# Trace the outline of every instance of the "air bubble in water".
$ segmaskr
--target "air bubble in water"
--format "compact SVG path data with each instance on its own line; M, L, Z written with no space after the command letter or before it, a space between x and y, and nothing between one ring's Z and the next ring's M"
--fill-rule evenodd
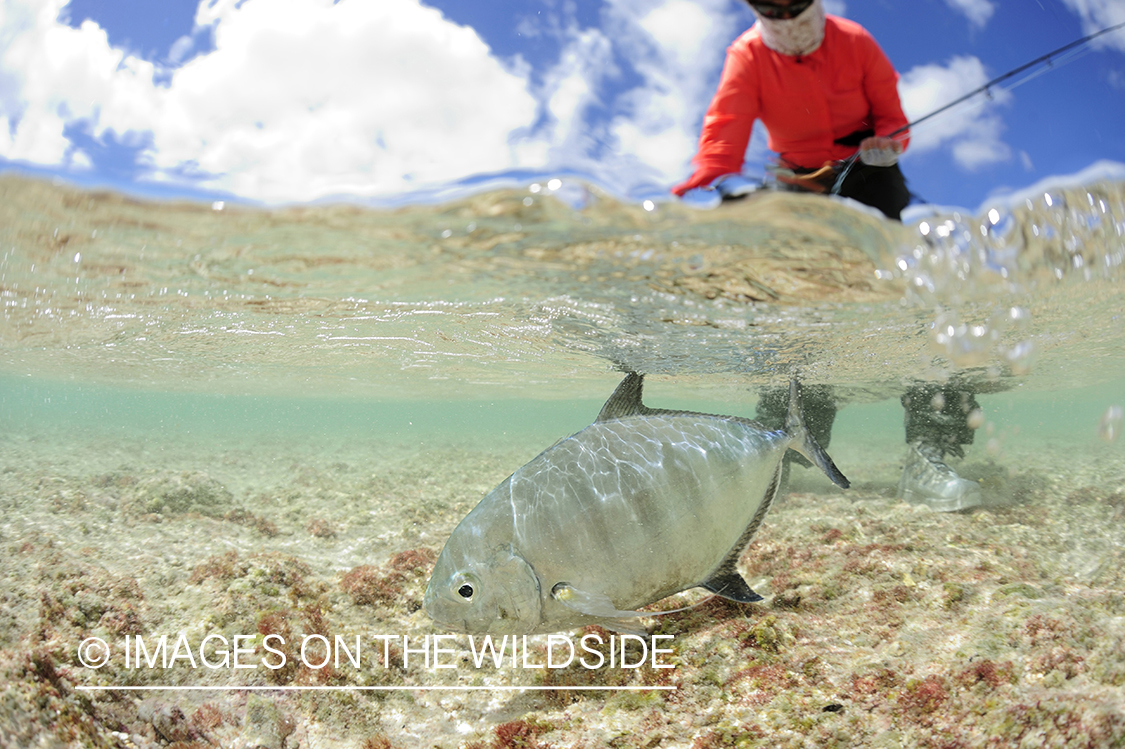
M1022 330L1026 328L1030 320L1030 312L1026 308L1019 306L1013 306L1009 311L1009 317L1012 322L1016 324L1017 328Z
M985 417L981 409L978 408L973 410L968 414L967 423L970 428L976 430L985 424Z
M1032 364L1037 353L1036 347L1032 341L1022 341L1011 348L1005 355L1009 363L1012 373L1016 375L1025 375L1030 371Z
M1125 413L1121 406L1110 406L1101 419L1098 430L1099 437L1108 442L1112 442L1116 440L1121 431L1123 420L1125 420Z

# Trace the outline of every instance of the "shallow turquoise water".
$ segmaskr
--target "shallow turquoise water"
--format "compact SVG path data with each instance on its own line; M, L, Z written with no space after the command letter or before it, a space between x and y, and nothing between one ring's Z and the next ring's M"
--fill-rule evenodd
M446 440L471 439L476 432L526 438L554 438L579 430L590 422L604 402L599 394L585 399L522 399L441 401L365 401L328 397L286 397L140 391L100 384L78 385L70 382L2 376L0 380L0 420L13 431L62 429L143 432L170 428L202 438L211 435L286 433L310 435L344 434L374 436L406 442L432 434ZM1107 404L1119 401L1125 393L1125 379L1094 386L1053 391L1049 393L1010 391L984 397L988 420L1025 433L1045 429L1057 437L1095 439ZM663 407L753 416L757 394L747 388L738 400L724 401L687 396L672 383L658 383L647 388L646 399ZM848 419L840 421L841 434L901 425L901 408L895 399L847 406ZM612 375L605 376L606 394L617 382Z
M564 402L603 400L622 368L647 372L651 388L668 387L677 397L752 407L758 387L785 383L791 376L834 386L842 404L895 399L911 383L963 378L982 394L1018 389L1045 394L1118 382L1125 367L1122 282L1125 224L1121 184L1095 183L1016 198L978 217L953 213L899 227L840 204L805 196L768 195L703 214L665 205L651 212L618 204L592 190L580 211L537 192L479 195L454 204L380 212L334 207L264 211L139 203L107 193L82 193L6 177L0 239L0 376L71 402L79 421L103 408L134 424L207 423L206 414L240 414L242 428L368 429L389 434L410 423L452 434L531 423L557 434L584 423ZM161 393L193 393L200 398L157 409L145 400ZM98 405L114 391L101 386L122 388L113 407ZM4 399L27 400L14 385ZM520 418L530 408L538 408L543 418Z
M1094 183L1013 199L990 215L939 214L900 228L848 206L809 196L765 195L709 213L622 206L594 191L581 211L523 190L383 213L338 206L265 211L143 202L5 178L0 179L0 538L11 580L0 615L0 668L22 680L10 704L24 738L55 737L60 715L77 716L104 742L115 731L152 734L159 706L196 717L195 696L133 703L44 695L20 662L25 644L53 630L52 662L78 684L101 678L73 662L74 645L92 632L114 639L104 618L78 616L81 606L134 611L143 631L256 631L271 611L321 606L335 631L427 633L433 629L419 609L427 569L415 570L396 598L373 605L349 599L340 577L350 570L385 567L400 552L437 552L458 520L493 486L539 452L591 422L626 368L644 371L650 406L752 416L760 390L793 378L834 387L841 406L828 450L855 487L842 495L817 471L793 471L790 498L778 502L759 534L762 548L854 560L872 554L878 580L841 572L849 597L796 563L809 609L756 608L743 614L816 632L789 669L823 658L824 686L810 676L801 693L824 722L823 703L843 701L859 744L884 736L899 686L877 694L883 713L852 704L847 687L877 661L919 676L964 667L962 659L1014 660L1021 676L1007 697L976 694L970 733L997 710L1059 699L1048 680L1066 685L1066 706L1120 705L1121 655L1087 643L1076 657L1098 677L1084 680L1036 665L1055 651L1028 642L1022 621L1071 616L1120 638L1120 499L1125 489L1121 409L1125 402L1125 201L1120 183ZM496 724L537 711L562 725L556 708L527 697L397 693L392 698L303 704L268 698L302 725L300 747L334 730L348 748L378 728L413 745L461 747L468 735L490 744ZM986 510L940 516L894 501L905 452L900 394L912 384L955 379L978 391L982 420L959 471L986 484ZM692 717L713 712L734 725L791 710L784 688L760 712L712 695L713 629L685 630L683 702L667 708L640 701L617 712L603 695L573 704L588 746L611 723L649 747L648 724L665 726L666 746L689 746L712 730ZM215 731L222 742L237 740L248 712L241 697L206 696L231 718ZM204 575L233 553L246 567L233 581ZM151 501L170 496L205 500L203 508L148 510ZM852 608L879 594L890 615L858 620ZM933 720L968 721L938 712L906 730L906 741L933 734ZM275 579L297 569L312 582L280 596ZM135 676L146 684L197 683L196 673ZM948 580L978 593L949 609ZM1022 602L994 592L1014 584L1043 597ZM753 584L780 587L789 571L769 570ZM716 658L736 673L747 653ZM439 677L416 671L409 683L429 685ZM792 725L776 734L807 746Z
M490 439L543 446L588 424L624 368L648 373L648 401L713 412L752 413L758 388L792 378L832 385L848 415L837 428L862 443L902 432L898 396L912 383L961 378L980 394L992 429L1026 441L1045 432L1082 443L1123 400L1125 210L1120 183L1093 183L1014 198L979 217L939 213L902 228L841 204L804 196L768 195L702 214L667 205L651 211L619 204L589 188L585 208L574 209L538 191L483 194L449 205L376 212L347 207L302 208L271 212L178 204L146 204L105 193L82 193L6 177L4 223L0 225L0 421L13 433L59 425L114 433L360 435L405 443ZM1120 430L1111 417L1101 432Z
M0 375L0 420L8 437L39 439L56 447L69 440L141 440L158 445L161 439L198 445L288 441L305 444L311 456L340 443L389 445L423 454L430 448L472 447L529 459L552 443L589 425L617 380L606 374L602 391L581 399L408 400L378 401L334 397L256 396L152 391ZM1017 461L1025 467L1033 466L1036 453L1075 451L1125 457L1125 439L1107 439L1104 422L1108 407L1125 401L1125 378L1096 385L1039 392L1018 388L978 398L986 420L968 454L976 460ZM873 480L888 456L896 462L903 447L903 412L896 397L845 406L838 415L832 435L831 451L853 480ZM700 398L697 392L667 380L649 386L645 400L654 406L752 416L758 395L750 388L730 389L730 399ZM876 469L866 465L877 455Z

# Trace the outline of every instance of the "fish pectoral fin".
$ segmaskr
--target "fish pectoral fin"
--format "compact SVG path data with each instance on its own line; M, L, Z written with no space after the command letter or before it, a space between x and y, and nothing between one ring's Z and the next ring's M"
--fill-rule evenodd
M579 590L570 585L556 585L551 595L561 603L569 608L589 616L612 619L649 616L647 612L619 610L607 596L603 594Z
M737 572L720 574L703 583L702 587L717 595L732 601L743 603L757 602L763 600L762 596L754 592Z
M630 634L644 635L647 631L638 623L633 620L639 617L653 617L685 611L699 605L698 603L683 607L664 611L627 611L617 609L610 599L603 594L583 591L564 584L555 585L552 596L565 606L597 620L597 624L614 631Z
M649 615L644 612L618 610L609 598L603 594L582 591L567 585L557 585L552 593L553 597L567 607L595 620L594 623L616 632L643 636L648 632L635 618Z
M604 619L598 619L595 623L607 629L618 633L635 635L643 637L648 634L648 630L637 621L628 619L616 618L608 618Z

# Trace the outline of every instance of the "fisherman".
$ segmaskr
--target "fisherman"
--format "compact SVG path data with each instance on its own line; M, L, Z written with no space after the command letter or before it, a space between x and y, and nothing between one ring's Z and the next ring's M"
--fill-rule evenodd
M843 180L837 193L876 208L896 221L911 197L896 161L910 140L908 133L887 137L908 125L897 92L897 72L873 38L860 24L824 13L823 0L747 0L759 21L730 45L721 81L705 117L693 176L672 190L679 196L741 171L754 120L761 119L769 133L769 148L780 154L778 180L792 188L821 193L831 190L837 178L837 164L859 152L859 159Z
M819 193L834 192L878 209L889 219L899 221L910 196L897 161L909 142L908 123L897 92L898 73L871 35L856 22L826 14L822 0L747 0L758 21L729 47L720 85L705 116L693 176L672 191L682 197L692 189L714 186L740 173L754 121L760 118L769 132L769 148L779 154L778 180L790 189ZM899 487L899 497L941 511L965 510L981 504L980 485L959 476L944 460L947 454L963 456L963 447L974 439L969 417L979 408L967 383L941 385L919 384L902 395L909 455ZM808 429L826 447L837 408L830 387L808 387L804 395ZM785 425L787 391L767 388L758 403L758 420L776 430Z

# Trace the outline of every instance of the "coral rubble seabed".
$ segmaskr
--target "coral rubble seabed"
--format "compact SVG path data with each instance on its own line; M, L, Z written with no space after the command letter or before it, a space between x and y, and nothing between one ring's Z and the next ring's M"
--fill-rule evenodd
M897 464L877 464L845 495L795 469L793 491L774 508L742 562L742 572L765 601L741 606L691 592L677 597L698 607L650 620L653 633L674 635L673 670L475 668L466 653L455 669L431 669L417 653L403 663L401 640L387 642L383 667L301 664L298 643L303 636L433 635L420 603L430 568L448 532L482 495L523 459L521 447L427 446L424 452L373 443L328 445L258 442L250 446L118 439L112 446L77 435L40 438L4 434L0 439L2 597L0 609L0 744L12 746L171 747L186 749L220 746L389 748L394 747L882 747L1125 746L1125 523L1125 468L1118 449L1088 455L1012 454L962 463L962 473L983 480L988 503L973 513L939 514L893 500ZM125 668L119 656L97 671L78 662L77 644L95 635L119 652L126 638L161 634L197 643L208 635L246 635L253 660L266 655L265 636L272 634L284 667L251 669ZM671 691L85 692L79 685L145 686L672 685ZM323 658L322 640L314 638L309 660Z

